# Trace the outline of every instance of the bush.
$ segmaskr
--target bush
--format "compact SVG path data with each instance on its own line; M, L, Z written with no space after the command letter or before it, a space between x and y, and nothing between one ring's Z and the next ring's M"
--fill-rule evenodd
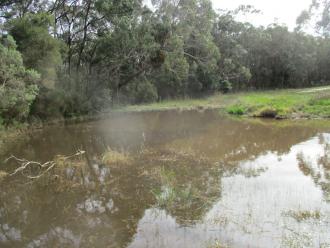
M39 74L32 70L27 70L23 65L22 55L16 50L16 45L14 39L10 36L6 37L0 37L1 41L0 46L0 115L6 125L8 122L21 121L27 118L30 112L30 107L38 93L37 83L40 77Z
M225 94L231 91L232 89L232 85L228 80L224 80L220 82L220 86L219 87L221 92Z
M56 80L56 68L62 63L61 54L61 49L65 49L63 44L49 34L49 29L53 27L53 16L45 12L41 12L34 14L28 13L22 17L11 19L6 25L9 32L14 38L16 41L18 46L17 50L21 52L23 58L24 64L28 69L32 68L42 75L40 83L45 87L49 88L53 88Z
M130 102L131 103L136 103L136 104L152 102L157 100L158 98L157 90L155 86L149 81L145 79L141 79L133 82L125 88L125 90L124 94L128 96L129 96Z
M94 113L111 105L111 92L107 87L106 82L97 79L87 75L83 71L74 73L69 76L60 71L57 82L54 89L49 89L45 87L41 88L40 93L33 105L32 114L44 119L51 117L59 118L60 117L70 117ZM88 85L89 90L84 89Z

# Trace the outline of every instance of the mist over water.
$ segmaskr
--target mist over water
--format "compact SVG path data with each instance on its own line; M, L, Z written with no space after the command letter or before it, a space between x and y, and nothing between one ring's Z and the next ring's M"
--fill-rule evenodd
M225 118L214 111L200 112L196 111L180 112L164 112L141 113L116 115L106 120L58 127L52 126L31 134L8 146L1 154L1 162L11 154L21 158L44 162L51 160L57 155L70 155L80 149L87 152L82 156L56 168L37 180L30 180L20 174L0 180L0 247L203 247L209 247L216 243L231 247L328 247L330 243L328 232L330 225L330 122L238 120ZM101 158L110 150L123 155L126 161L108 164ZM10 173L15 169L15 162L1 164L0 170Z

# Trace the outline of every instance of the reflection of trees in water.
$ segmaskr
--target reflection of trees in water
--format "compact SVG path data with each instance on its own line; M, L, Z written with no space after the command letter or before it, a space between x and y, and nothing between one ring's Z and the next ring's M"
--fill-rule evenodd
M224 119L210 123L207 129L200 133L180 139L176 139L165 145L173 149L190 151L192 150L199 153L204 156L217 161L232 162L253 159L261 155L271 152L278 154L285 154L289 152L291 147L308 139L316 135L317 133L317 128L298 126L293 125L285 127L277 127L274 123L264 124L257 123L255 124L249 122L239 121L235 121L228 119Z
M246 176L256 176L264 171L248 171L239 167L239 161L255 158L270 151L281 153L287 153L292 146L314 135L316 131L312 128L293 127L279 128L269 125L254 124L238 121L222 119L213 113L202 114L194 113L155 113L150 114L122 117L95 129L94 124L90 126L83 124L56 130L51 128L43 132L42 137L31 136L27 146L21 145L21 157L43 161L51 159L54 154L70 154L81 148L87 151L87 161L75 161L60 168L32 183L17 177L1 181L0 204L0 223L7 225L0 227L0 243L11 247L29 243L31 247L41 247L59 244L63 247L71 247L78 246L123 247L128 244L136 232L137 225L146 210L155 205L163 209L182 225L188 225L200 221L221 195L221 177L236 174L242 174ZM126 149L131 152L132 162L126 165L107 166L95 161L94 156L101 154L108 145L119 150Z
M42 247L56 244L62 247L73 247L79 243L86 247L90 247L94 244L110 247L121 247L128 240L127 236L132 236L135 231L136 221L140 219L146 206L141 206L141 196L135 195L133 181L128 179L129 174L120 176L110 172L110 168L95 164L88 165L84 163L77 166L75 162L71 167L67 165L63 168L57 168L52 174L33 183L26 184L7 184L1 195L0 207L6 212L0 216L0 223L6 223L12 227L16 227L22 235L21 240L7 239L14 242L4 242L6 239L1 239L2 243L10 245L24 243L30 243L31 247ZM121 180L126 181L128 188L120 187ZM131 181L130 187L127 181Z
M5 213L0 216L0 223L4 223L19 234L19 238L12 239L8 233L0 230L0 237L6 234L9 238L1 238L0 243L10 246L29 243L31 247L41 247L59 244L63 247L72 247L80 245L88 247L94 244L98 246L117 247L124 247L135 234L138 222L143 217L144 211L155 204L155 199L151 190L163 187L157 171L161 168L173 169L177 181L181 188L191 187L193 192L198 192L198 198L192 198L193 205L189 205L178 198L178 205L187 206L179 210L173 209L168 210L175 216L184 221L201 218L203 214L212 204L205 205L205 200L211 198L211 194L215 196L219 195L218 177L218 173L213 173L206 163L198 161L192 157L187 158L171 153L167 155L150 152L138 156L137 162L128 165L110 166L100 165L96 163L89 164L78 161L71 162L56 168L52 173L34 182L28 181L19 184L19 178L12 184L9 179L3 182L5 186L0 196L0 207ZM214 182L218 187L211 187ZM183 166L176 166L178 162Z
M51 160L56 154L70 154L80 149L85 151L92 156L102 153L108 146L121 150L135 151L145 147L156 147L177 142L186 142L185 146L191 146L211 157L235 156L237 160L246 159L248 155L255 155L261 152L272 151L282 153L287 153L291 146L317 134L317 128L309 127L298 127L293 125L281 128L277 127L274 122L263 124L232 120L221 117L216 110L203 113L193 111L185 112L167 111L161 112L130 114L122 114L109 119L98 122L77 124L61 127L48 127L41 131L30 133L18 142L14 143L11 149L2 156L7 157L14 152L17 156L32 160L45 161Z
M48 161L58 154L68 154L73 153L79 149L86 151L92 156L102 153L108 146L121 150L135 151L145 146L153 147L179 138L188 137L200 133L206 129L210 120L215 121L214 113L203 114L196 112L179 112L173 111L167 112L161 112L130 114L122 114L114 117L108 120L104 120L99 122L85 123L60 127L53 126L47 127L41 131L29 133L13 144L11 149L7 150L2 156L4 158L10 156L14 151L17 156L32 160Z
M313 180L316 185L320 186L323 192L325 200L330 203L330 140L327 140L324 135L320 134L318 138L319 139L319 143L324 151L323 155L319 157L315 158L310 158L305 156L303 152L302 152L297 155L297 159L299 163L299 168L306 176L310 176Z

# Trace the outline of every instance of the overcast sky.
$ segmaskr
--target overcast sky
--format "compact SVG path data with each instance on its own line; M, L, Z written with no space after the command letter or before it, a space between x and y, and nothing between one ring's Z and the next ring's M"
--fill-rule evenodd
M262 25L266 26L276 20L276 22L285 24L291 29L295 28L296 19L303 9L307 9L312 1L313 0L212 0L215 9L234 9L240 5L253 5L257 9L262 10L263 14L256 15L248 17L246 20L251 22L256 25Z

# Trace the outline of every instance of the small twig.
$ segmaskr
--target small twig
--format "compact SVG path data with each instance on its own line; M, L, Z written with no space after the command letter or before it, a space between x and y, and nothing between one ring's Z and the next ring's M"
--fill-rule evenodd
M74 154L70 156L64 157L64 160L66 160L73 157L79 156L85 154L85 151L79 150L78 149L77 153Z

